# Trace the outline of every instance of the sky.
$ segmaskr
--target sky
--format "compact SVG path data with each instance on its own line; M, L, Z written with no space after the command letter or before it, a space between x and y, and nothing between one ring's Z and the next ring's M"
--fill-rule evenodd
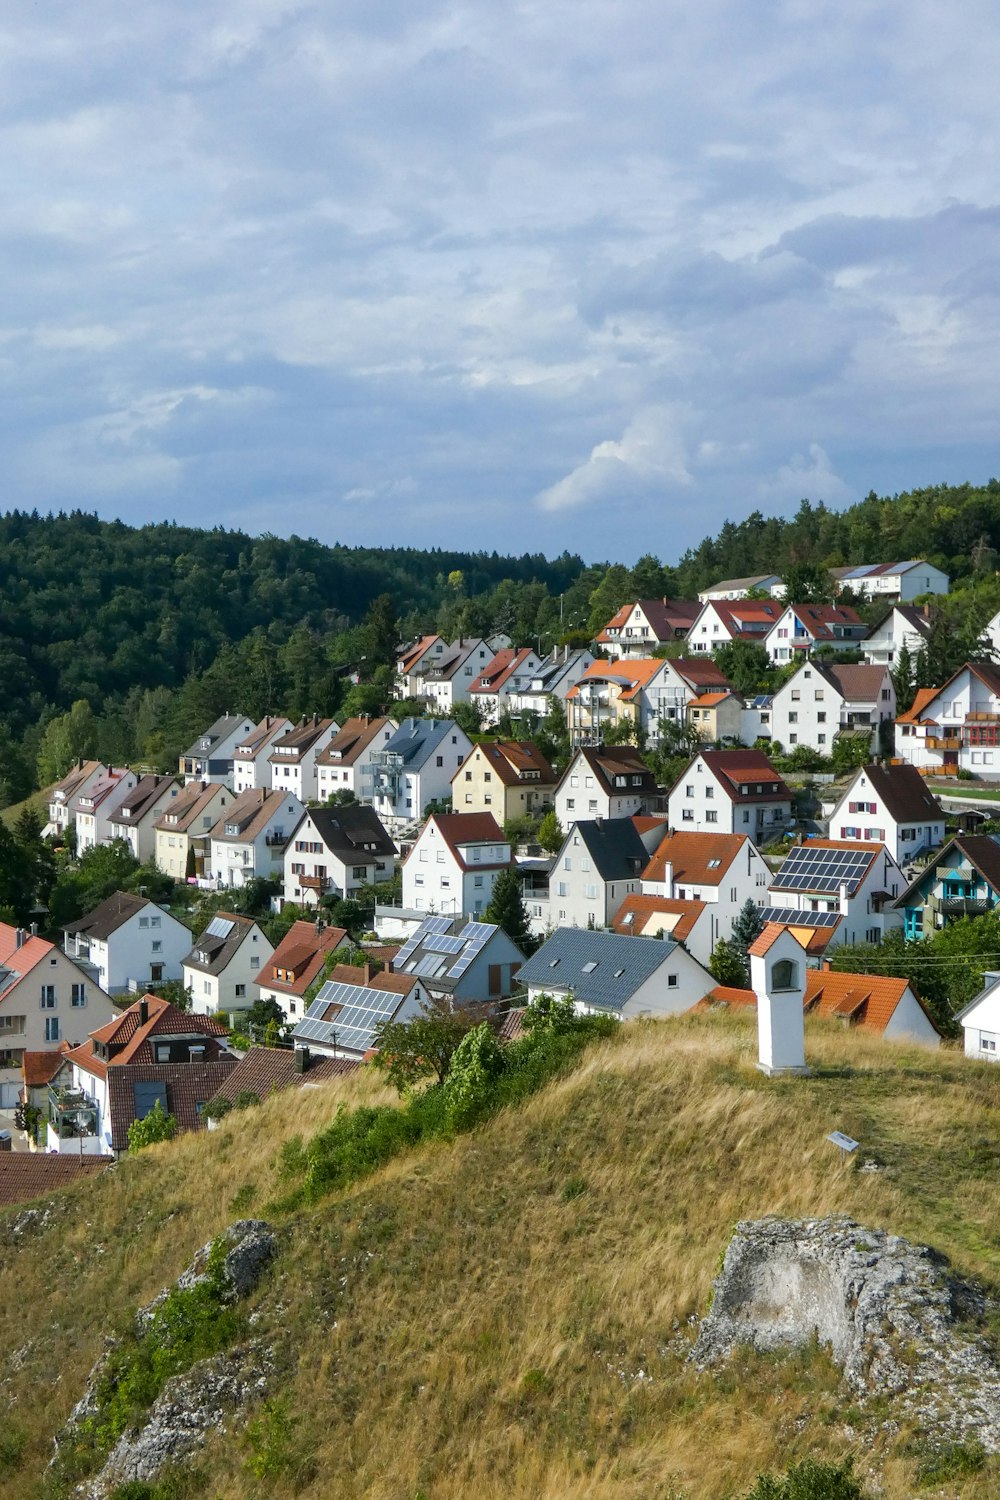
M652 0L344 0L320 6L289 0L157 0L131 7L107 0L42 0L8 8L0 26L0 426L7 507L92 510L133 523L166 519L364 545L442 546L630 561L649 551L670 563L729 518L793 512L803 497L841 507L868 493L987 479L1000 471L1000 29L986 0L699 1Z

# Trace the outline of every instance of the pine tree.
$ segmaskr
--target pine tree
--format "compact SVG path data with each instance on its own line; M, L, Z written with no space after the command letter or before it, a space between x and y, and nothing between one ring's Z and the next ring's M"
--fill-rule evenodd
M530 933L529 919L522 895L520 882L514 866L509 866L496 877L490 902L483 917L484 921L499 926L524 953L529 955L537 945L534 936Z
M760 908L756 906L751 898L747 898L733 924L731 941L735 949L746 959L749 949L763 930L764 924Z

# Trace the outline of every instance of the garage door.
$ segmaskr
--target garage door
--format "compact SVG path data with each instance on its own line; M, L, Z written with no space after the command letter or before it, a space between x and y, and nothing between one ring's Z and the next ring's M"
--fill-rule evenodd
M20 1082L10 1083L0 1083L0 1110L13 1110L20 1101L20 1092L21 1086Z

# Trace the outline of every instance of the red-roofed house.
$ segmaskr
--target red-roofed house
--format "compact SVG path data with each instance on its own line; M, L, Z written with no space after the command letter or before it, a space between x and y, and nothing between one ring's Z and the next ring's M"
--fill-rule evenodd
M295 921L260 973L257 984L260 1000L274 1000L289 1018L298 1019L307 1009L305 1001L306 992L322 974L329 958L339 949L350 949L351 942L345 929L325 925L320 921Z
M541 664L541 657L529 648L506 647L499 651L482 669L469 691L469 699L480 711L483 725L487 727L495 725L509 704L512 695L519 693L529 685Z
M611 657L647 656L654 650L686 636L702 606L695 601L665 599L641 600L621 606L596 639L596 644Z
M154 995L146 995L66 1054L72 1069L71 1087L50 1090L47 1149L95 1154L127 1150L129 1123L148 1114L159 1100L167 1114L174 1114L182 1131L199 1127L202 1106L215 1094L238 1061L225 1044L226 1028L212 1017L191 1014Z
M892 1040L913 1040L932 1046L940 1045L940 1033L907 979L807 968L805 972L806 989L804 1003L804 1014L839 1020L846 1026L877 1034ZM717 986L692 1009L699 1011L723 1008L756 1010L756 996L753 990Z
M772 661L779 664L802 658L819 647L844 648L861 642L867 633L867 627L854 608L844 605L812 604L787 604L763 642Z
M734 640L747 640L761 645L784 611L784 605L776 599L746 600L729 600L715 599L705 603L692 625L687 640L687 649L693 654L709 653Z
M751 749L734 750L706 750L699 753L681 775L668 796L669 821L672 828L692 832L744 833L758 842L781 835L792 821L792 794L763 752Z
M887 734L896 715L896 695L889 666L863 663L824 663L819 659L809 658L775 693L771 705L770 736L787 749L800 745L808 746L825 755L830 755L835 740L839 737L868 738L873 754L882 753L880 726L885 724Z
M444 915L480 916L489 905L496 876L512 864L511 848L495 818L489 813L433 814L427 821L403 865L403 907L413 910Z
M82 1041L95 1024L101 1025L117 1013L109 995L56 945L23 929L0 922L0 1109L12 1109L20 1100L25 1054L58 1053L64 1042Z
M961 769L986 778L995 777L1000 771L1000 666L981 661L965 664L939 688L920 690L908 711L897 718L896 753L900 759L927 774L954 774Z

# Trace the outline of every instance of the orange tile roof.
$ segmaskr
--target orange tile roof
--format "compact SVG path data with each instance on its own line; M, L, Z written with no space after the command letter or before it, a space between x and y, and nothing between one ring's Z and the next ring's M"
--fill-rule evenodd
M457 864L463 871L482 870L508 866L513 862L513 857L502 830L493 815L488 813L452 813L448 814L433 814L424 827L421 837L431 822L435 824ZM479 861L474 865L467 863L458 851L461 846L487 843L505 847L507 854L498 861ZM411 859L419 843L418 839L404 863Z
M722 691L704 693L690 701L689 706L700 707L707 707L716 706L727 698L735 696L733 692L727 689Z
M22 1076L26 1087L39 1087L49 1083L65 1062L65 1057L60 1051L25 1051L22 1060Z
M643 881L665 881L667 862L671 863L674 883L684 883L717 885L723 880L729 867L747 844L747 836L739 834L715 834L678 831L669 834L661 843L643 873Z
M591 663L578 681L567 693L568 698L580 697L583 686L590 681L608 681L620 685L620 696L623 701L630 701L664 668L664 660L659 658L648 658L630 657L612 662L598 661Z
M374 973L366 978L364 968L346 964L338 964L333 968L328 977L329 981L402 995L408 995L420 982L418 976L404 973L384 970Z
M926 1009L905 978L808 969L806 973L805 1012L828 1018L846 1018L863 1030L883 1034L908 987L926 1016ZM709 1009L713 1003L747 1008L756 1006L756 995L752 990L728 987L719 985L691 1009L698 1011Z
M939 688L919 688L916 693L914 700L909 710L903 714L897 716L896 723L933 724L937 722L933 719L926 719L921 717L924 709L938 694Z
M268 961L266 976L260 976L257 982L267 988L298 997L302 996L320 973L328 955L338 948L347 936L346 929L325 926L319 934L313 921L295 921ZM292 978L277 978L279 970L285 973L291 972Z
M612 923L613 930L623 935L652 936L660 929L678 942L687 940L707 906L706 902L698 900L684 900L634 893L625 898ZM657 922L656 917L675 919Z
M782 924L769 922L748 950L750 956L762 957L768 952L778 938L788 929Z
M23 976L45 958L49 957L55 950L53 944L42 938L28 934L19 947L17 943L18 928L6 923L0 923L0 964Z

